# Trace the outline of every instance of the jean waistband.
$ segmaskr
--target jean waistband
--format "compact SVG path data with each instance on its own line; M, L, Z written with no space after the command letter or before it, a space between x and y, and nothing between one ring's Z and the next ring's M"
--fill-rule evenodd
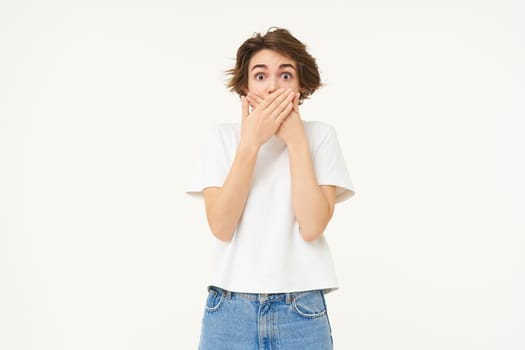
M279 301L284 300L288 304L292 303L297 296L299 295L311 293L322 293L322 290L316 290L295 292L277 293L253 293L235 292L226 290L216 286L208 286L208 291L212 289L225 296L226 299L230 299L235 296L241 298L252 301L264 302L268 300L273 301Z

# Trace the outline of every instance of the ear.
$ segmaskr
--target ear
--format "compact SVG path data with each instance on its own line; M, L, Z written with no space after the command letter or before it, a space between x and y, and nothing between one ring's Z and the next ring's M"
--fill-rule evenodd
M247 87L244 87L243 90L242 90L245 96L247 95L249 91Z
M303 95L305 91L305 89L301 87L301 89L299 91L300 95L299 93L298 104L301 105L302 105L302 104L304 100L304 95Z

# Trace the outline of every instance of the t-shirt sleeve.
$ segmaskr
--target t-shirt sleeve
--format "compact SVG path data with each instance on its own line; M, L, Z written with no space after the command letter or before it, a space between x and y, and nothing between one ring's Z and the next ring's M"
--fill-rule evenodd
M352 197L355 193L354 187L350 178L339 142L335 130L331 125L327 125L327 130L322 138L313 155L313 161L316 174L319 185L336 185L336 196L335 203L339 203Z
M194 168L191 173L185 192L190 195L197 197L202 197L202 191L208 187L222 187L228 173L229 167L224 143L221 136L219 125L214 125L207 130L201 150L194 163Z

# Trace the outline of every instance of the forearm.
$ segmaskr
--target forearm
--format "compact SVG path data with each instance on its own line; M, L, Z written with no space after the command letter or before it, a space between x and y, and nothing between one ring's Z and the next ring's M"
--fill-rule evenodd
M291 186L292 206L304 240L309 241L315 240L321 236L332 215L331 206L320 187L317 180L306 136L299 141L292 145L288 145L290 164Z
M232 238L241 216L249 193L258 150L253 147L240 145L237 150L235 158L223 185L212 200L210 200L207 206L207 212L208 222L213 233L220 239L224 241L230 241Z

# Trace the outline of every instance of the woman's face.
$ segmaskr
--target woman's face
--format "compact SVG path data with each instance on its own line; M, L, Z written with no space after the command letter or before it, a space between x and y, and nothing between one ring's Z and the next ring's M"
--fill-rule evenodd
M299 92L300 89L296 63L290 58L270 49L263 49L254 54L249 62L248 71L248 86L244 93L254 93L263 98L280 88L290 88L295 92Z

